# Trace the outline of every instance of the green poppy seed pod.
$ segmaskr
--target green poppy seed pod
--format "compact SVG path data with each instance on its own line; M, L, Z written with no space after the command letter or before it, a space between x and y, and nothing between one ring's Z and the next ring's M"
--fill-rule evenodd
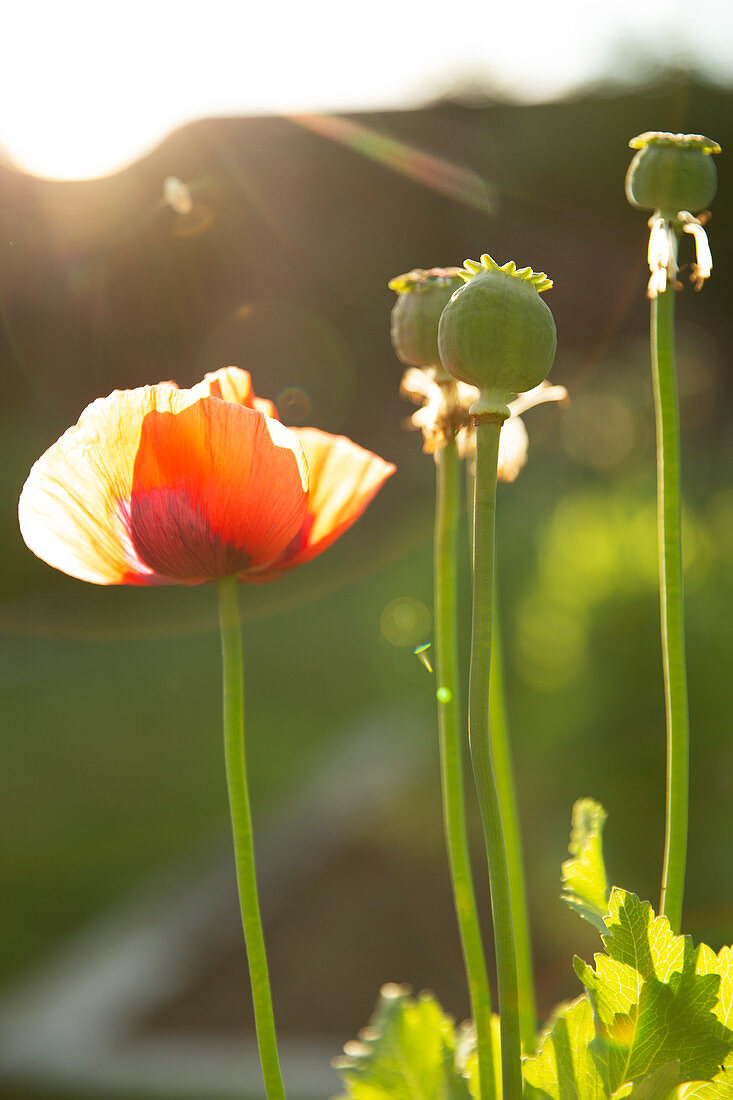
M638 150L627 171L625 188L628 201L634 206L659 212L670 219L675 219L680 210L695 214L708 207L715 195L717 188L716 166L711 154L720 152L720 145L703 135L688 135L658 132L648 132L631 139L629 146Z
M487 253L479 261L465 261L463 276L465 284L454 293L442 314L439 327L439 345L443 366L455 378L479 388L481 398L470 410L472 415L505 418L510 414L506 403L510 394L527 391L540 384L549 372L556 352L556 329L551 311L540 297L540 292L553 286L544 273L535 273L529 268L518 270L512 261L500 267Z
M407 365L422 367L441 367L441 362L438 347L438 324L442 311L457 287L462 286L464 281L458 267L423 270L417 269L389 280L389 288L397 292L397 299L391 313L391 338L394 349L399 359Z

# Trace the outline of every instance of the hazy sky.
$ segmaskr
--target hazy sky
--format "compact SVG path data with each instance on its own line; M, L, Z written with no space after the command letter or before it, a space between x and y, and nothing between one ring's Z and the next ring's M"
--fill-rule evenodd
M654 3L616 0L611 4L594 4L592 0L503 0L259 0L178 0L128 0L115 6L91 0L18 0L3 15L3 62L0 68L0 144L19 165L43 175L76 177L113 171L187 120L215 114L339 111L415 105L466 82L486 82L520 99L548 99L609 71L622 75L630 58L645 53L656 60L685 60L720 80L733 80L733 3L717 0L696 7L687 0Z

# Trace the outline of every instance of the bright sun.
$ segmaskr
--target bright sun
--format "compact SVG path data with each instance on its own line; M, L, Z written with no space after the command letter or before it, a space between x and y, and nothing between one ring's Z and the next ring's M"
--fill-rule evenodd
M57 125L49 126L46 120L24 127L16 134L6 132L5 139L14 165L29 173L49 179L77 179L103 176L117 171L134 161L149 148L153 146L182 120L174 118L162 119L156 124L142 114L131 114L117 120L86 115L58 121Z
M479 84L522 99L552 98L599 76L614 44L642 42L648 56L669 57L675 22L660 32L656 8L625 0L591 9L585 0L568 0L559 6L532 0L523 5L492 5L483 0L461 0L461 18L446 17L445 0L421 0L418 16L413 5L374 0L365 8L333 0L282 0L276 5L250 0L128 0L122 5L101 4L98 0L25 0L8 6L3 25L3 62L0 68L0 154L23 170L51 178L79 178L110 174L134 160L178 126L196 118L236 114L332 112L415 106L448 90ZM717 73L715 50L724 51L733 10L728 4L726 19L711 21L712 32L703 42L704 21L685 29L685 44ZM684 0L668 0L682 10Z
M7 108L0 123L0 147L17 167L48 178L86 178L110 173L133 161L178 125L202 112L195 109L197 99L205 107L205 97L191 85L172 86L173 75L196 71L194 54L202 52L190 25L185 1L174 5L167 0L145 5L133 0L122 10L84 0L70 0L63 4L32 0L14 6L0 87Z

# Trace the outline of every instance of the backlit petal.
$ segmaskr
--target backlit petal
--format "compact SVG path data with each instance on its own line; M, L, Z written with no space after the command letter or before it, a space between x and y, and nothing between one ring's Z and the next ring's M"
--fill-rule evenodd
M520 416L513 415L502 423L499 443L497 476L500 481L513 482L527 463L528 449L528 433Z
M512 417L520 416L530 409L540 404L548 402L562 402L567 400L568 394L566 388L561 385L556 385L545 380L531 390L519 394L514 400L509 402L508 406Z
M134 461L144 417L154 409L181 410L196 397L165 384L128 391L117 391L88 405L79 419L33 466L19 500L19 518L22 536L31 550L48 564L72 576L98 584L131 583L157 583L152 569L140 560L129 534L129 507Z
M21 531L28 547L47 563L75 577L100 584L196 583L263 563L278 555L302 526L307 506L307 474L302 450L294 435L279 423L241 406L164 384L130 391L118 391L89 405L80 418L34 465L21 495L19 513Z
M280 557L260 572L240 578L253 581L268 580L293 567L310 560L328 547L359 518L387 478L395 472L395 466L342 436L336 436L311 428L293 428L293 432L303 446L309 470L310 486L307 517L300 531Z
M230 366L206 374L203 381L194 387L194 391L203 396L214 396L259 411L278 420L276 408L272 401L255 397L249 372L234 366Z
M135 459L131 501L131 537L139 557L159 574L182 582L195 583L258 567L275 558L290 543L304 521L307 505L307 470L300 445L292 432L252 409L216 398L202 398L178 413L152 412L145 418Z

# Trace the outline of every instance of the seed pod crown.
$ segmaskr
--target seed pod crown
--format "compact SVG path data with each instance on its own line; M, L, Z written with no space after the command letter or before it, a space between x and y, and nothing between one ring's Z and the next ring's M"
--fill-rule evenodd
M426 269L417 269L391 279L388 286L398 294L391 316L391 337L394 349L399 359L406 365L424 367L440 367L441 363L437 339L439 319L444 308L453 293L463 282L460 269L456 267Z
M717 171L712 155L721 152L718 143L700 134L679 134L650 131L633 138L628 144L637 151L626 174L626 194L629 202L638 207L659 212L669 218L675 218L681 210L695 214L709 206L717 191Z
M508 416L507 399L512 394L527 391L540 384L549 373L556 351L556 327L550 310L539 294L552 286L552 281L542 272L536 273L529 267L518 269L513 260L501 266L485 253L479 261L466 260L460 276L466 281L452 296L442 314L439 327L439 347L444 368L457 379L477 387L480 392L479 400L471 409L474 416L490 416L502 419Z

